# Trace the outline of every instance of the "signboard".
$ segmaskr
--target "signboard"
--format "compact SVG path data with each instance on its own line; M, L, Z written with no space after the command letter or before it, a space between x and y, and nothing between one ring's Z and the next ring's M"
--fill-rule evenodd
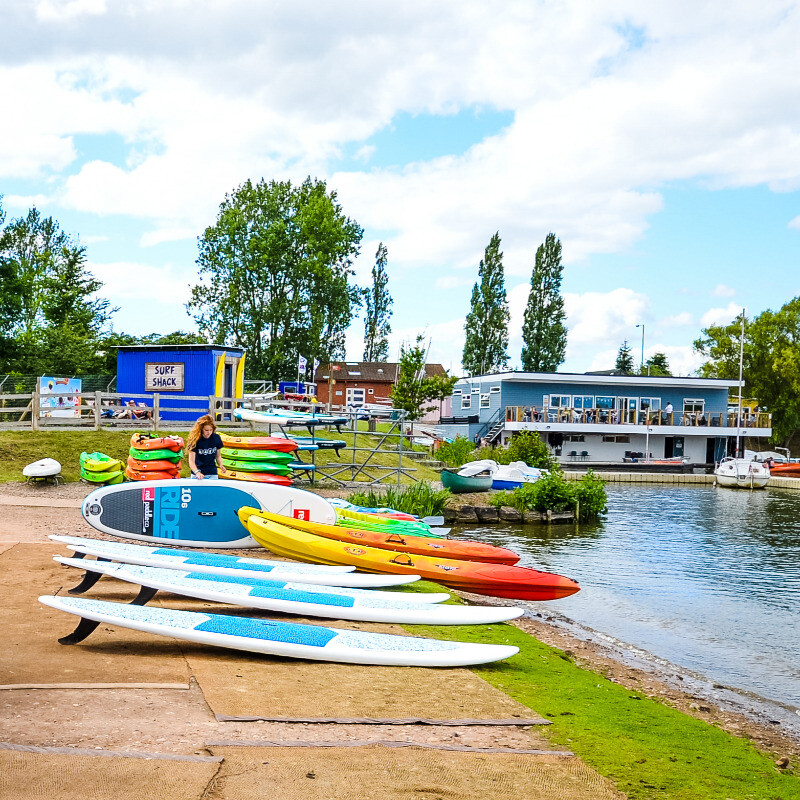
M145 391L160 392L184 392L184 377L185 363L145 363Z
M40 416L53 417L80 417L80 412L82 382L81 378L59 378L44 376L39 379L40 407Z

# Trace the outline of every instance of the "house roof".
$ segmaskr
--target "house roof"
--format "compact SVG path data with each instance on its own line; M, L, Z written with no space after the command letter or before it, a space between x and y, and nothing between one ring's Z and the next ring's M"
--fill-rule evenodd
M647 376L600 373L550 373L506 372L460 379L457 385L491 383L495 385L499 382L545 384L600 384L621 386L634 384L640 386L663 386L724 389L738 386L738 381L721 379L684 376Z
M399 364L395 362L356 362L339 361L331 363L332 373L328 364L319 366L315 374L315 382L319 383L328 380L330 376L340 381L386 382L394 384L399 371ZM425 369L425 377L432 377L436 375L444 375L446 371L441 364L426 364Z

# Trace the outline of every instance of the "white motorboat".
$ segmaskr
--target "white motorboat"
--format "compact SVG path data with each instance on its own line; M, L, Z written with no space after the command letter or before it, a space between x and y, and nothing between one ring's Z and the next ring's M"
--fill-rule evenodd
M770 477L770 471L766 464L757 461L727 457L720 461L715 470L716 481L721 486L735 488L757 489L765 487Z
M458 474L462 476L472 476L488 472L492 475L492 489L512 489L521 486L525 483L532 483L540 479L547 472L529 465L522 461L516 461L506 465L502 465L490 459L478 460L480 461L469 462L460 469Z

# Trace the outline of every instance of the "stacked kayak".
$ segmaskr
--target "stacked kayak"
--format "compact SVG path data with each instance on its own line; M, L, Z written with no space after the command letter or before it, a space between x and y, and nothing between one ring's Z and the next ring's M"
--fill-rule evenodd
M480 542L464 541L366 531L321 523L294 519L288 520L285 516L247 507L239 510L239 518L246 524L250 516L257 515L261 519L287 525L293 528L327 538L353 544L367 545L387 550L461 560L513 565L519 561L519 555L507 549Z
M313 470L313 465L304 464L296 460L297 443L287 439L276 437L233 437L223 436L222 461L226 469L225 477L233 480L252 481L286 486L291 485L293 470Z
M122 462L103 453L97 452L90 453L82 452L80 456L80 467L82 479L98 485L109 485L123 483Z
M522 567L395 552L366 545L355 545L306 532L295 525L295 520L285 518L284 524L275 522L247 509L239 511L240 518L250 534L257 542L275 554L306 562L335 565L351 565L359 569L377 573L404 574L415 574L447 586L482 595L527 600L549 600L563 598L575 593L580 589L577 583L567 577Z
M428 524L420 520L390 517L372 513L366 513L336 506L337 524L349 528L388 533L411 535L422 537L441 538Z
M170 480L180 478L180 473L184 442L182 438L177 436L157 437L147 434L134 434L131 438L131 444L125 474L130 480L144 481L157 480Z

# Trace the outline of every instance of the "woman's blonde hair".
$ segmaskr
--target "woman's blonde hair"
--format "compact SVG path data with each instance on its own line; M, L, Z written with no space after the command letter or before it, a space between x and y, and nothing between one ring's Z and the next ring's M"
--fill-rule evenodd
M213 418L209 415L204 415L197 420L190 431L187 437L187 451L192 450L201 436L203 427L210 425L215 433L217 429Z

